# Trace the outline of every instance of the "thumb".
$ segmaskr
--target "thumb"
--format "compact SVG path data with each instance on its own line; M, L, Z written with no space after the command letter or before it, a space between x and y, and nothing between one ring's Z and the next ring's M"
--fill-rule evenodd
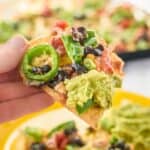
M0 46L0 73L4 73L12 70L18 65L24 53L28 46L28 43L26 39L25 39L21 36L16 36L14 37L6 43L5 44Z

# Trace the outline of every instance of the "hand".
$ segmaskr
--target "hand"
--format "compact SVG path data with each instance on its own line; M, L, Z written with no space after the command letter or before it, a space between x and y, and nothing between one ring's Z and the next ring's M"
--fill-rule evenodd
M19 70L18 67L22 57L28 46L28 42L22 37L21 36L18 36L14 37L9 41L3 45L0 45L0 122L9 121L7 120L14 119L23 115L29 113L36 111L38 111L43 108L49 106L52 102L51 97L46 94L41 90L36 88L30 87L23 85L21 78L19 74Z

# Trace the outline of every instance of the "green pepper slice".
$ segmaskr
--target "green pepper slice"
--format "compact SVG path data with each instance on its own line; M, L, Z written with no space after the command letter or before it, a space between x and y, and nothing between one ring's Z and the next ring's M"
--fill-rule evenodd
M86 100L88 101L84 103L83 106L78 105L77 103L76 108L76 109L79 114L81 114L87 111L94 103L92 99L88 99L90 100Z
M59 57L57 53L53 47L47 44L42 44L44 45L39 45L32 48L28 50L24 57L22 64L21 69L25 76L29 81L46 82L54 78L56 75L58 71L59 63ZM42 54L46 54L50 56L51 60L51 67L50 71L46 72L48 73L40 74L36 74L33 72L32 71L32 66L33 68L32 62L36 57L40 57Z
M75 122L73 121L68 121L66 122L65 122L59 125L54 128L48 133L48 137L50 137L55 133L62 130L67 129L75 128Z

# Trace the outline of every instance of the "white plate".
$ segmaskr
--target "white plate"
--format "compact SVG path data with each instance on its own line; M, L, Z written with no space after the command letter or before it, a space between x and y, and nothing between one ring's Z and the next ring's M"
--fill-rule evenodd
M5 144L4 150L11 150L11 146L15 137L17 137L24 128L28 126L33 127L38 127L48 131L54 127L59 124L67 121L74 120L76 123L78 129L81 134L85 132L85 131L88 127L88 125L83 121L76 116L71 112L64 108L63 108L52 111L48 112L47 112L43 114L39 115L38 116L33 118L22 124L13 131L9 137L6 143Z

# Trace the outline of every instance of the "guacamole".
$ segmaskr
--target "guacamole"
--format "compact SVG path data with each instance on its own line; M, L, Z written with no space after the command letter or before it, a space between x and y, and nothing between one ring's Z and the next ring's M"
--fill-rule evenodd
M149 150L150 146L150 108L148 107L144 107L136 105L130 104L126 104L128 105L121 106L121 107L117 109L115 108L111 108L110 110L106 111L102 119L101 120L101 127L116 137L121 138L128 142L133 144L135 150Z
M87 101L92 99L93 102L96 106L104 108L111 106L112 95L115 87L117 86L121 86L121 80L119 77L112 75L105 74L104 72L99 72L95 70L92 70L87 73L77 76L69 80L70 79L65 80L65 86L68 94L67 95L67 106L70 107L76 107L76 105L78 105L82 107Z

